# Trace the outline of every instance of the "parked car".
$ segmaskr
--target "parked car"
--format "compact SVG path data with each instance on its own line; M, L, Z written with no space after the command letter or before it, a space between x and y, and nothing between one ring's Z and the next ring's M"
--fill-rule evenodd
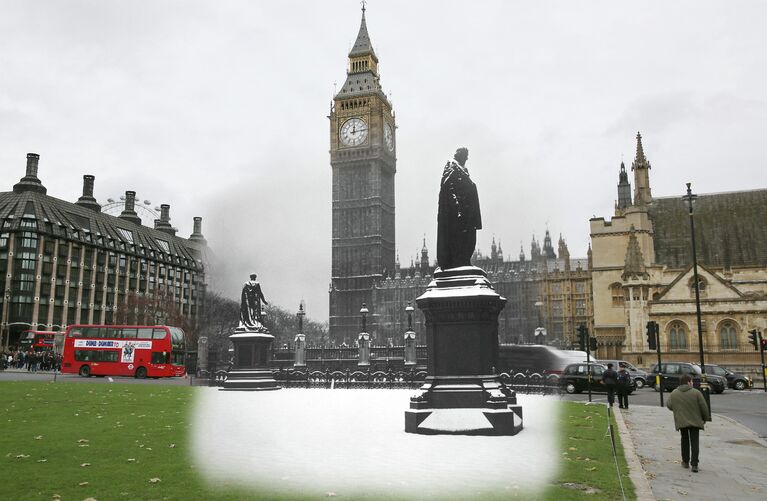
M726 379L728 387L736 390L743 390L754 386L751 377L745 375L717 365L706 364L705 369L707 375L714 375L723 377Z
M599 360L600 363L606 366L609 362L613 364L613 368L617 371L621 368L625 368L635 383L637 390L642 388L648 383L648 373L645 371L637 368L627 361L621 360Z
M593 363L589 364L583 363L574 363L566 366L560 378L560 387L569 394L578 393L589 390L588 368L590 364L592 376L591 381L591 390L597 392L607 392L607 386L602 383L602 376L607 367L599 363ZM628 393L630 394L637 388L633 381Z
M663 362L659 368L657 364L652 365L650 372L651 380L647 382L657 391L661 390L655 383L655 378L658 374L661 378L662 387L666 391L671 391L679 386L681 375L686 373L691 375L693 379L693 386L700 387L702 371L697 364L681 362ZM713 392L719 394L723 392L727 386L727 382L725 378L720 376L707 374L707 380Z

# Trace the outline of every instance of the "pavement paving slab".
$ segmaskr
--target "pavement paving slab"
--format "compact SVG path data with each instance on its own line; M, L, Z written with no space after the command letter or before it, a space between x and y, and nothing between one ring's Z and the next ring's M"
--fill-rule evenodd
M632 405L628 410L615 409L626 425L645 476L649 482L653 497L658 500L762 500L767 499L767 475L764 470L767 463L767 443L751 430L727 417L714 413L712 422L708 423L700 436L700 472L696 473L681 467L680 435L674 428L673 415L668 409L657 406Z

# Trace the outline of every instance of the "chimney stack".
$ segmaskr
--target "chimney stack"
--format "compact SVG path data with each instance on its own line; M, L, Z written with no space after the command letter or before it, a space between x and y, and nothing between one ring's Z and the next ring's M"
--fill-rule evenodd
M163 204L160 206L161 210L160 218L155 225L155 229L171 235L175 235L176 231L170 223L170 218L169 214L170 206L169 204Z
M94 189L94 184L95 176L87 174L83 176L83 188L81 196L76 203L76 204L100 213L102 207L97 202L93 195Z
M34 191L39 193L46 194L47 190L42 184L37 175L38 171L39 155L35 153L27 153L26 175L12 188L14 192L19 193L27 191Z
M125 206L122 212L119 217L125 220L130 221L138 225L142 224L141 218L138 215L135 210L135 198L136 192L129 190L125 192Z
M33 177L37 178L39 159L39 155L34 153L27 153L26 177Z
M190 236L188 240L204 244L202 245L207 245L207 242L202 233L202 217L194 217L193 232Z

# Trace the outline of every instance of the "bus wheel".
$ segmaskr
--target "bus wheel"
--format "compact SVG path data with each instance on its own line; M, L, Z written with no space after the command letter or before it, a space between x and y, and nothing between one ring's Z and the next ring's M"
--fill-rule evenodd
M82 377L90 377L91 373L90 367L87 365L82 365L79 371L79 375Z
M139 379L143 379L147 377L147 372L146 368L142 367L140 367L136 370L135 377Z

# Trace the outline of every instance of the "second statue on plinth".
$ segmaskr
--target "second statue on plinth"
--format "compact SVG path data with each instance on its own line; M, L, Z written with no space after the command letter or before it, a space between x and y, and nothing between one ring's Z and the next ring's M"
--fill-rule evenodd
M251 332L260 332L265 330L263 323L263 314L261 310L261 302L268 305L262 292L260 284L256 281L257 275L251 273L249 281L244 284L241 295L240 316L239 326L234 330L242 332L244 331Z

